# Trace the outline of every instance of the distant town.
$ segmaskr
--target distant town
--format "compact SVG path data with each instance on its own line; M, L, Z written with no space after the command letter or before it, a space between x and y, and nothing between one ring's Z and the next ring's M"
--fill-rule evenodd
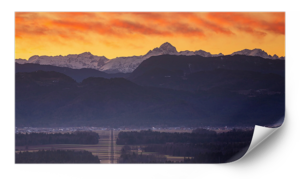
M195 129L200 128L214 131L219 132L226 132L234 129L243 130L252 130L255 128L251 127L226 127L228 126L220 127L212 127L208 126L202 127L141 127L137 128L127 127L114 128L106 127L89 127L83 126L81 127L57 127L53 128L37 127L16 127L15 129L15 133L51 133L66 132L87 131L107 131L111 130L118 131L134 131L147 130L160 131L185 132L183 131L189 132Z

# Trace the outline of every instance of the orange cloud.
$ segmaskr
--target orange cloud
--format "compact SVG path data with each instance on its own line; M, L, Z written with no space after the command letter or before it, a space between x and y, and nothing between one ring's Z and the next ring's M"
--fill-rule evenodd
M222 34L232 35L233 33L229 30L218 26L218 25L210 23L204 20L197 16L197 13L184 12L176 13L170 13L164 12L160 13L148 12L135 12L133 13L127 13L130 15L135 18L139 19L139 21L145 22L148 24L152 26L158 27L162 27L166 29L175 35L185 35L189 37L190 36L200 36L204 37L205 36L204 32L201 28L207 28L214 31L218 33L224 33Z
M142 45L132 44L134 43L129 43L128 46L132 47L130 48L138 49L142 49L143 46Z
M255 36L263 37L268 32L283 34L285 33L285 21L284 13L273 13L274 18L269 21L248 15L247 13L207 13L205 19L196 13L105 13L101 13L69 12L58 12L56 13L42 13L38 14L32 13L16 13L15 24L16 22L16 37L18 38L28 34L42 35L49 34L55 35L59 34L64 37L67 37L63 30L69 31L66 33L81 32L88 32L99 33L99 35L111 35L119 37L130 37L130 34L165 36L169 36L180 35L189 37L192 36L200 36L204 37L207 32L213 32L226 35L236 35L231 29L240 30L251 34ZM132 19L122 19L125 15L129 15ZM105 16L106 14L109 19L105 20L100 16ZM30 21L31 25L28 30L27 22ZM46 16L47 14L49 14L53 16Z
M181 20L183 16L179 15L181 13L164 13L146 12L133 12L131 13L127 13L132 17L137 19L140 21L146 22L152 25L163 26L163 27L167 27L175 23L175 22L179 20L176 18L174 18L173 14L176 14L177 16L181 16Z
M54 13L53 19L46 17L41 17L38 15L27 13L16 14L16 37L20 37L27 34L30 35L36 33L35 35L45 35L58 34L62 36L66 36L63 30L70 31L67 33L82 32L90 32L99 33L99 35L111 35L119 37L129 37L130 34L150 35L165 36L171 36L179 34L189 36L194 35L199 36L204 36L203 30L195 27L191 27L191 24L183 23L172 20L170 21L163 18L167 15L167 13L164 15L159 15L152 13L142 14L144 13L132 13L128 15L137 16L141 20L135 21L135 18L129 20L120 18L120 19L113 18L106 21L101 22L97 21L96 15L91 13L71 13ZM158 29L158 24L165 25L165 29ZM84 21L79 21L77 20L83 17L90 17ZM31 22L31 25L28 31L27 21ZM125 13L116 13L120 16ZM147 24L151 20L151 25ZM26 21L23 21L24 17Z
M192 23L188 23L187 19L187 15L192 14L194 13L170 13L164 12L160 13L150 12L135 12L131 13L127 13L141 22L144 22L150 26L157 28L164 28L165 32L159 35L179 36L190 37L205 37L204 31L199 27L196 25Z
M255 30L251 27L243 26L237 26L236 28L240 30L248 33L254 36L258 36L256 37L261 38L267 35L267 33L260 31Z
M24 22L24 18L19 16L16 16L15 19L15 23L18 24L23 23Z
M187 24L181 23L175 23L171 26L171 30L172 28L175 35L176 34L183 36L187 36L186 37L188 36L193 37L197 36L198 37L205 37L205 35L202 29L197 28L193 27L191 27Z
M184 14L189 18L187 19L201 27L207 28L208 29L216 33L219 33L227 35L233 35L235 34L228 29L219 25L220 24L213 23L203 19L203 18L200 17L193 13L186 13L188 14Z
M87 18L92 19L90 18L96 19L97 17L95 13L87 12L55 12L55 16L56 16L62 19L67 19L71 20L78 19L76 20L80 19L84 19Z
M114 43L104 40L101 42L104 43L106 46L116 48L120 48L120 46Z
M222 12L218 12L216 13L208 13L206 17L210 20L214 22L225 26L225 25L233 27L239 26L239 29L250 29L254 28L259 30L262 31L270 32L272 33L285 35L285 13L277 12L279 13L254 13L254 14L258 16L253 16L253 13L235 13ZM269 20L265 17L263 17L267 15L272 17ZM251 33L253 32L251 31L247 31Z
M170 32L158 30L157 28L147 26L140 23L133 22L129 21L114 19L108 23L108 25L118 29L120 29L126 32L127 34L136 33L144 35L162 35L167 36L165 35L170 35Z
M46 35L46 33L48 30L48 28L44 27L35 27L33 28L29 25L24 24L24 25L16 27L16 37L25 37L27 35L31 36L35 36Z

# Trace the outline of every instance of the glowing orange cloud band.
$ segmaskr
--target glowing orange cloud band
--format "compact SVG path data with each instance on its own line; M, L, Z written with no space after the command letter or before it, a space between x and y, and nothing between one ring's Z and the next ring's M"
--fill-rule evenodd
M15 21L16 57L23 58L27 58L31 55L40 54L49 55L58 54L63 54L74 52L79 49L93 49L95 45L101 47L102 51L98 52L94 50L94 52L111 57L126 55L124 51L118 55L118 48L127 48L128 56L132 49L132 55L144 54L148 46L142 47L141 41L152 45L152 48L165 41L172 41L177 48L184 50L196 50L197 43L199 43L198 51L205 42L208 50L217 51L224 53L249 47L261 46L278 55L284 56L285 18L285 12L229 12L195 13L189 12L185 13L167 12L154 13L148 12L134 12L132 13L120 12L32 12L15 12ZM212 44L214 40L217 43L222 43L226 41L232 41L232 46L221 49L221 46L214 49ZM248 44L237 41L243 36ZM67 46L74 43L74 50ZM274 43L278 43L278 47L274 47ZM140 51L136 50L140 47Z

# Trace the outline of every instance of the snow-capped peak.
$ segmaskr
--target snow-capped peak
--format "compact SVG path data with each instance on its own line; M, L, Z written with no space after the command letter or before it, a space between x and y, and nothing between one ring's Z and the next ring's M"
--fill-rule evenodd
M278 59L279 58L275 53L272 58L274 59Z
M176 53L177 53L177 52L176 48L169 43L170 42L166 42L160 46L159 49L161 49L165 54Z
M84 57L88 57L93 56L90 52L84 52L78 55L79 56Z

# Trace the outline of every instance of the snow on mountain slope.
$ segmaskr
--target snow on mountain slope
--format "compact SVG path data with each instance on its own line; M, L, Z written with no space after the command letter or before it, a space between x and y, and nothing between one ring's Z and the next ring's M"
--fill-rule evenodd
M118 57L109 61L103 66L100 69L100 71L103 71L109 73L120 73L118 72L125 73L129 73L131 72L139 66L139 64L147 58L143 56L134 56L132 57Z
M195 52L186 50L187 51L181 51L177 54L179 55L190 56L195 55Z
M51 57L53 56L38 56L36 55L29 58L28 63L31 63L43 65L49 65L62 67L66 67L74 69L90 68L99 70L108 60L106 57L102 56L95 56L88 52L87 52L77 55L57 56ZM17 63L20 61L16 61Z
M185 50L187 51L181 51L177 54L179 55L183 55L187 56L198 55L205 57L210 57L225 56L221 53L217 54L212 54L208 52L201 50L195 51L191 51Z
M24 64L29 62L25 59L15 59L15 62L19 64Z
M279 58L276 54L272 56L268 54L264 51L260 49L255 49L251 50L247 49L243 49L245 50L238 51L231 54L232 55L241 55L254 56L258 56L263 58L272 59L282 59L285 57L281 57Z

